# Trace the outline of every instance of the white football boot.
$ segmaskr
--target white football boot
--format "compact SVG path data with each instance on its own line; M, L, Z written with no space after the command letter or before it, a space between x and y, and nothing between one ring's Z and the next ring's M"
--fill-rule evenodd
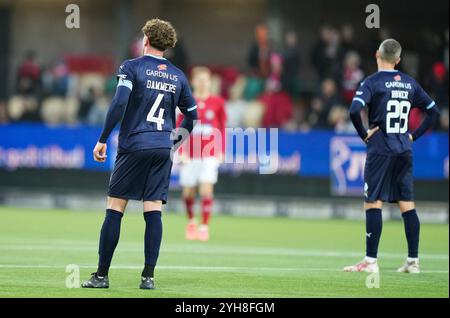
M399 268L398 268L397 272L401 273L405 273L418 274L420 273L419 261L416 257L416 259L412 259L408 258L407 259L403 265Z
M361 272L374 273L378 273L379 271L379 267L377 261L377 259L369 258L366 257L360 262L354 265L345 267L344 270L346 272Z

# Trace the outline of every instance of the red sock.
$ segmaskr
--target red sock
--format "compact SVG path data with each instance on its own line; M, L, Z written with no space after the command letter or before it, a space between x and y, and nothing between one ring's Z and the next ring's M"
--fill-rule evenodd
M202 224L208 225L212 210L213 200L213 198L207 197L206 198L202 198Z
M194 218L194 214L193 207L195 202L194 198L185 198L184 200L188 217L189 220L192 220Z

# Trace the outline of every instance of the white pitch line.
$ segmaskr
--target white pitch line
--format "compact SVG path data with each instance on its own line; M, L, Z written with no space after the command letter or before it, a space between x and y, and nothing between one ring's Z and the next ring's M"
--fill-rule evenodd
M289 268L267 267L240 267L218 266L194 266L172 265L160 265L157 269L176 270L205 271L255 271L253 270L262 271L337 271L336 269L324 268ZM16 264L0 264L0 268L18 268L31 269L36 268L47 269L51 269L55 268L64 269L67 265L38 265ZM111 268L114 269L142 269L142 265L112 265ZM96 268L98 265L79 265L80 268Z
M328 272L343 272L342 269L330 268L301 268L265 267L243 267L221 266L194 266L172 265L160 265L157 269L169 270L192 271L216 271L220 272L229 271L234 271L238 272L247 271L281 271L304 272L311 272L315 271ZM0 264L0 268L35 269L65 269L66 265L46 265L10 264ZM128 270L138 270L142 269L142 265L112 265L111 269ZM422 270L422 273L427 273L448 274L450 270ZM79 265L80 268L96 268L98 265Z
M311 257L358 257L362 255L362 252L350 251L331 251L309 250L282 248L275 248L239 247L224 245L206 245L200 246L185 244L163 244L162 249L162 253L197 254L224 255L265 255ZM13 243L9 244L0 244L0 250L9 251L13 250L22 251L45 251L95 251L99 248L97 244L75 245L55 242L55 244L17 244ZM122 252L142 252L142 244L119 243L118 249ZM450 259L448 254L421 254L421 259L446 260ZM402 258L403 255L396 253L388 253L380 253L380 258L389 258L393 259Z

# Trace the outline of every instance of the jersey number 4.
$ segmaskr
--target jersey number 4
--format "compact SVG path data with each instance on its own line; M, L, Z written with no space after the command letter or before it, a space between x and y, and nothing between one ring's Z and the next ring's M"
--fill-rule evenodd
M147 116L147 120L148 122L152 122L157 124L157 130L162 130L162 126L165 122L163 117L165 109L161 108L160 107L158 115L156 118L155 114L162 101L164 97L164 94L160 93L157 97L150 110Z
M408 123L409 113L411 106L410 102L406 101L390 100L387 104L386 127L386 133L398 133L403 134L408 131Z

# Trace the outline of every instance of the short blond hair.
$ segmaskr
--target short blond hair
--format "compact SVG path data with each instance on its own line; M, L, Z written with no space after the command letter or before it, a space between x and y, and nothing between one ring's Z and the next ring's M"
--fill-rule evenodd
M397 40L390 38L392 39L387 39L383 41L380 45L379 50L381 59L385 61L393 64L397 62L401 56L402 48L400 44Z
M149 39L150 45L158 50L163 51L175 47L177 40L177 34L175 29L170 22L162 20L158 18L153 18L155 19L148 20L142 28L142 32Z

